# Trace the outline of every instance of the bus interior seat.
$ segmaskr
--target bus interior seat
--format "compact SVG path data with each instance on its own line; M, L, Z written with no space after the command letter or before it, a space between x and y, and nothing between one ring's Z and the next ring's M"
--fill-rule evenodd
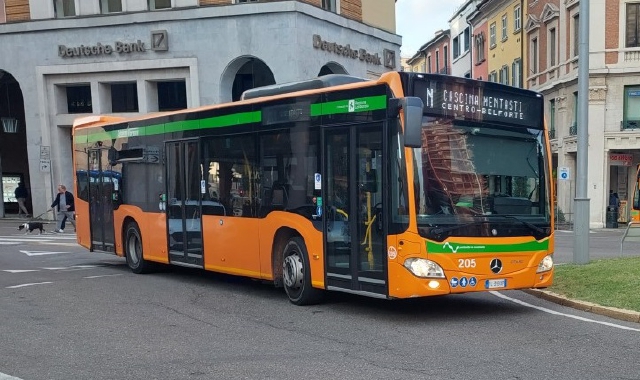
M274 183L271 189L270 200L270 205L272 210L281 210L286 208L288 200L288 185L281 183Z
M272 190L271 201L271 205L274 207L279 207L283 208L284 206L284 189L274 189Z
M497 214L513 214L530 215L532 210L532 202L528 198L518 197L497 197L493 199L493 211Z

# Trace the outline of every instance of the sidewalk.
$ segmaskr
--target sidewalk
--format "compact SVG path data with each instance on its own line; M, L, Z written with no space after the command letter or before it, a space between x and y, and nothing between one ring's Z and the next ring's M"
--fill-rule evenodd
M547 290L531 289L526 289L524 292L543 299L565 306L592 313L630 322L640 323L640 312L607 307L588 302L570 299ZM618 229L600 229L591 231L594 233L604 235L606 240L609 240L617 242L613 245L612 252L608 252L596 242L589 250L597 250L594 254L592 258L596 258L619 257L611 254L616 252L615 251L621 235L624 231L623 227ZM19 224L32 220L29 218L21 218L16 215L9 214L4 218L0 218L0 235L11 234L15 234ZM567 257L571 255L571 249L568 245L560 244L559 240L572 238L572 234L565 237L556 236L556 254ZM50 232L55 228L56 221L52 220L36 220L45 224L45 231ZM605 244L611 246L610 242Z
M547 290L533 289L525 289L524 292L535 296L561 305L588 312L609 317L615 319L631 322L640 323L640 312L603 306L585 301L573 300Z

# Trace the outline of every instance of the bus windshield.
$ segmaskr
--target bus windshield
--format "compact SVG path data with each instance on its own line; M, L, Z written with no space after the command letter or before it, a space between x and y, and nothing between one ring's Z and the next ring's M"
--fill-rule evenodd
M502 236L531 236L544 235L550 220L548 201L549 197L545 182L546 175L543 131L529 128L508 129L496 124L424 116L422 130L423 146L414 150L415 185L416 195L415 199L419 231L425 237L433 238L451 236L495 236L497 230Z

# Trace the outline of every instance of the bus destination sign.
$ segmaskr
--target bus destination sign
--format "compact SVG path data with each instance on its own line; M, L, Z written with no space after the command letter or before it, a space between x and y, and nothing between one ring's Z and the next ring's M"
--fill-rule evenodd
M510 91L492 91L490 83L477 82L482 85L477 85L472 82L467 83L447 80L422 80L418 79L415 83L415 94L422 99L426 113L447 117L460 118L477 121L505 123L534 128L541 129L542 107L543 103L542 98L529 91L518 90Z

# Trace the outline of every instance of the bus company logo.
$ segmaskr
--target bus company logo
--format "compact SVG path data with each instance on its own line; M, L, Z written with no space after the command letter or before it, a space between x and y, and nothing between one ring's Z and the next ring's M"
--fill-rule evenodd
M346 107L348 112L360 112L368 110L371 106L366 100L363 100L352 99L348 100L346 105L343 104L337 107L340 109L344 109Z
M445 242L442 247L443 251L445 249L449 249L453 253L457 253L460 249L469 251L470 250L484 250L486 247L483 245L474 245L476 246L470 245L465 245L463 246L459 245L455 247L448 242Z
M137 128L132 128L130 129L119 130L118 133L118 138L129 137L135 137L139 136L139 129Z
M459 248L459 246L455 247L455 248L448 242L447 242L441 247L444 249L448 248L453 252L451 253L456 253Z

